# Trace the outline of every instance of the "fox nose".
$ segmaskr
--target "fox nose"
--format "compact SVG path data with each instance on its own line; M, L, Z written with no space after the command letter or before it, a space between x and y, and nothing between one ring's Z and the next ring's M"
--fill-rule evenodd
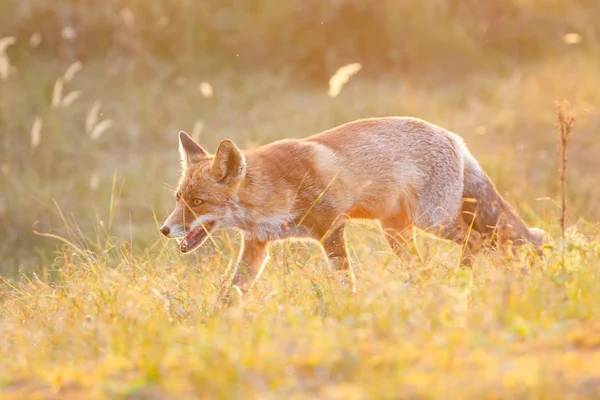
M165 236L168 236L170 232L170 228L168 226L164 225L160 228L160 232Z

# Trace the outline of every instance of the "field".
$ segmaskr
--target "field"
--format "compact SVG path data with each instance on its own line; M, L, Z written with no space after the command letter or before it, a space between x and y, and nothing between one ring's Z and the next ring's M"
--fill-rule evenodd
M304 69L319 73L301 73L307 61L297 48L281 59L266 50L251 61L237 62L265 43L276 39L263 32L258 42L247 41L237 55L223 51L208 60L190 51L177 58L168 46L178 42L176 27L160 40L145 30L131 46L141 46L135 55L103 48L98 20L86 21L74 46L68 28L53 37L54 24L21 19L24 11L8 0L18 18L0 17L0 386L0 399L324 398L329 399L403 398L495 398L576 399L600 397L600 187L597 183L600 148L600 31L591 17L599 11L596 3L547 0L545 8L523 0L516 12L490 27L489 41L471 41L470 16L457 9L433 31L420 27L434 15L416 8L406 26L412 39L401 48L412 62L376 63L359 51ZM480 255L473 270L460 269L457 246L420 234L417 245L425 257L406 270L392 253L375 224L357 221L347 231L351 260L359 275L357 298L347 294L339 284L328 279L326 258L313 242L279 242L271 247L265 271L251 293L218 313L214 306L222 276L231 271L240 243L239 231L223 231L190 256L179 255L176 244L161 237L158 228L174 204L173 190L179 175L178 130L190 132L211 152L226 137L247 148L285 137L303 137L357 118L402 114L422 118L460 134L504 196L530 225L544 227L554 237L542 260L529 260L523 255L504 261L495 254ZM561 208L556 103L565 100L576 119L568 149L566 236L563 241L559 222ZM335 98L328 95L327 79L335 69L351 61L365 64ZM138 23L160 11L133 0L122 19ZM259 22L278 15L272 0L260 0L276 11L255 15ZM243 37L241 32L223 28L222 40ZM22 1L33 9L53 9L51 3ZM181 30L188 51L191 26L183 24ZM69 10L74 2L60 0L55 9ZM263 31L240 23L250 37ZM477 18L500 11L477 9ZM302 43L314 51L318 37ZM523 27L522 20L534 21L529 30ZM44 32L37 39L33 24Z

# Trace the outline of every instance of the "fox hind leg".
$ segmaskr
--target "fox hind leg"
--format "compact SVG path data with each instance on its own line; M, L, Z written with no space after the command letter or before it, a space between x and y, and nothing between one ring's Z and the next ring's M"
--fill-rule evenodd
M432 225L422 228L426 231L442 239L453 241L461 246L461 259L460 263L462 267L472 268L476 254L480 251L482 243L482 238L480 233L474 230L468 225L465 222L461 216L460 216L450 223Z
M438 166L431 169L429 176L429 184L423 186L412 210L412 220L416 227L445 240L453 241L461 246L462 250L461 257L461 265L470 268L473 264L475 255L481 247L481 234L474 230L465 222L462 210L463 204L464 170L460 163L455 163L441 158Z
M436 192L426 193L420 198L421 202L413 217L415 226L439 238L455 242L461 246L461 266L469 268L473 266L475 256L482 247L482 237L480 233L468 225L461 210L462 197L462 188L460 184L455 181L456 190L453 190L449 187L443 187L441 193L445 193L445 197Z
M347 287L352 283L352 293L356 294L356 283L353 277L353 272L350 265L344 235L344 230L345 224L341 222L334 227L323 237L321 242L326 255L334 270L335 275L338 275L343 285ZM349 277L351 282L347 281Z

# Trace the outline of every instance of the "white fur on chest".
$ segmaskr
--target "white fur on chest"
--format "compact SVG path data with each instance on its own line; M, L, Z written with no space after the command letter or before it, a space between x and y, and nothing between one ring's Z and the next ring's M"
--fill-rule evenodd
M306 229L295 225L294 221L294 215L286 214L259 218L253 225L253 228L247 232L260 241L269 241L288 238L289 237L305 237L309 234Z

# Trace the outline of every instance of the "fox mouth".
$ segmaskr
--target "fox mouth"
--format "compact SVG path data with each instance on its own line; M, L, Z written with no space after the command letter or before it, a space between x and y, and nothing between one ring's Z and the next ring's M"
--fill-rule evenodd
M196 228L187 233L185 237L179 242L180 248L180 253L188 253L194 250L202 244L206 239L214 227L215 223L214 222L210 222L203 225L202 224Z

